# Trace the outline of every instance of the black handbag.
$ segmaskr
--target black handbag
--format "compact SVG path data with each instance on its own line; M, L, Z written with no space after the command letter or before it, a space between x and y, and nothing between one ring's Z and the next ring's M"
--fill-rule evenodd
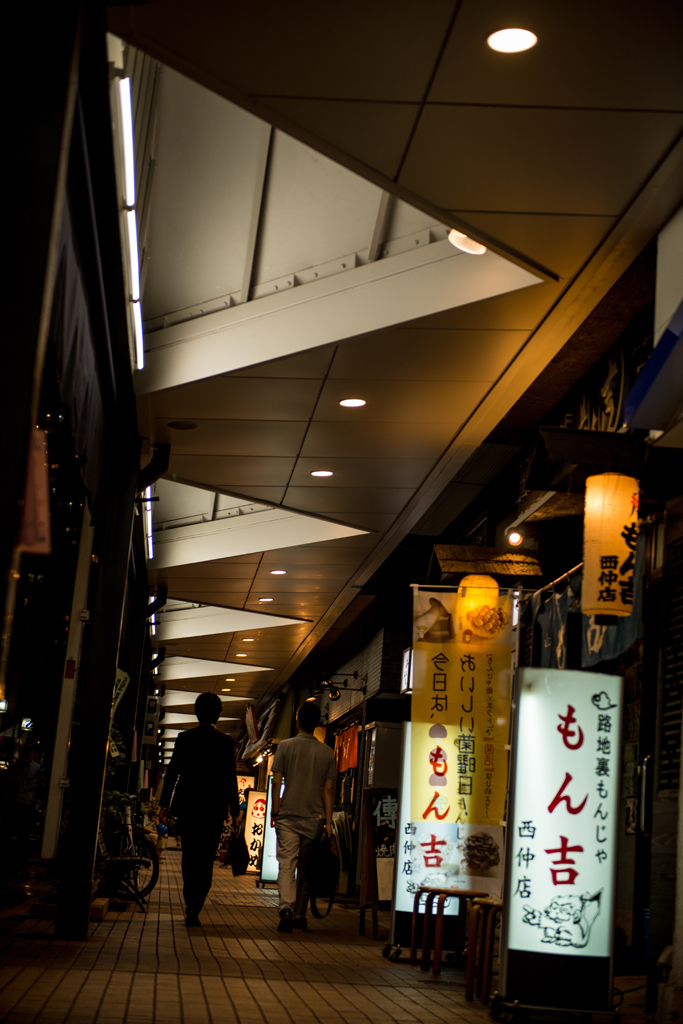
M307 850L305 870L308 884L311 912L316 919L322 919L330 913L336 892L340 868L340 859L332 852L330 839L326 836L312 843ZM319 911L316 903L317 899L328 900L328 905L324 914Z
M246 873L249 863L249 854L243 830L240 829L235 836L228 841L227 850L232 870L233 876L239 876Z

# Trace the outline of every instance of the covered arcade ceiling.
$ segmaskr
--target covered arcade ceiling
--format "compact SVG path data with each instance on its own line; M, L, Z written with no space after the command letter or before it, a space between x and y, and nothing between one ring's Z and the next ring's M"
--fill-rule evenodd
M169 470L155 487L153 582L167 585L170 601L158 618L156 641L168 650L162 674L171 690L194 694L210 686L223 696L260 700L282 686L401 539L419 524L446 488L454 515L463 509L516 450L485 440L683 200L683 82L677 68L683 9L672 3L542 4L444 0L344 4L244 5L152 0L147 5L109 9L110 30L129 45L112 58L133 81L146 368L136 374L140 429L150 445L171 444ZM523 54L496 54L485 45L488 34L511 23L534 30L539 44ZM487 246L484 256L461 253L445 239L453 226ZM344 399L363 399L360 408L339 405Z

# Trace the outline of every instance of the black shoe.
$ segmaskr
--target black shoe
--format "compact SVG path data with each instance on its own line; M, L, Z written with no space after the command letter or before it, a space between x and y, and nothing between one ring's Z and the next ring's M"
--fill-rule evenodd
M185 913L185 923L187 927L199 927L200 925L198 914L188 908Z
M304 916L300 917L294 917L292 921L292 928L295 929L304 930L308 929L307 918Z
M280 913L280 921L277 928L277 932L283 932L290 933L293 929L293 919L291 910L285 907Z

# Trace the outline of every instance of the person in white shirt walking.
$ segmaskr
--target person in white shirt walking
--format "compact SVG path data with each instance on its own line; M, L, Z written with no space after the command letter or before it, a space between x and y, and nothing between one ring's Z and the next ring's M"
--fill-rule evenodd
M306 853L312 842L325 832L330 838L336 775L334 754L331 748L317 740L313 734L320 721L320 709L315 703L305 702L297 711L297 735L278 744L272 767L273 777L271 824L276 829L277 843L279 906L279 932L290 932L295 928L307 928L306 910L308 902L308 890L305 871ZM286 785L281 799L280 794L283 777Z

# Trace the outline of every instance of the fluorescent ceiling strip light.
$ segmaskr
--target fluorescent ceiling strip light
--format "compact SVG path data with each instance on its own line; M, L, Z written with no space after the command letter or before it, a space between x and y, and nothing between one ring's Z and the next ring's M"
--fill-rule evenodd
M145 532L148 556L149 560L153 560L154 556L153 529L152 504L152 494L151 485L145 489L143 506L144 510Z
M136 218L135 210L127 210L126 214L129 260L129 277L130 297L133 302L138 302L140 298L139 259Z
M141 371L144 367L144 338L141 308L140 301L131 303L133 316L136 359L136 368Z
M191 658L175 657L167 657L159 667L159 680L167 683L171 680L201 678L213 676L220 676L224 678L246 672L252 672L269 671L269 669L259 666Z
M119 82L119 94L123 149L124 177L124 198L125 206L131 209L135 204L135 170L132 109L131 82L129 78L121 78Z

